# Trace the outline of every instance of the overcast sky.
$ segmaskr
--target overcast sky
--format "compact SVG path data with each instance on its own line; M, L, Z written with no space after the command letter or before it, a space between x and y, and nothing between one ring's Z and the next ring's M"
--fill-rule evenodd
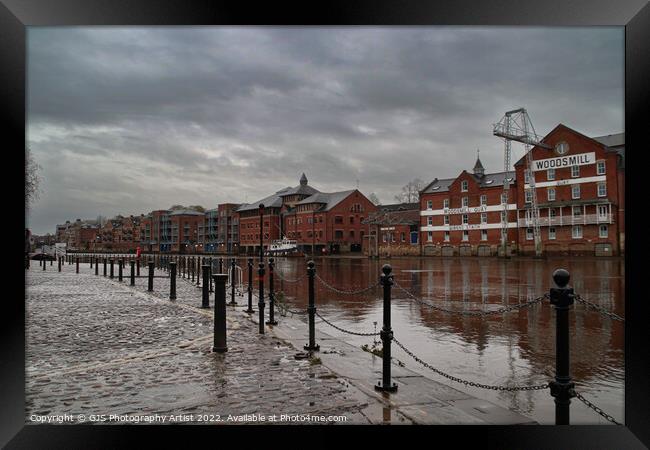
M538 134L544 135L561 122L589 136L624 132L624 28L370 27L329 28L275 27L101 27L52 28L28 27L27 141L40 168L42 192L29 213L28 224L36 234L54 233L56 223L96 217L145 213L177 204L200 204L209 209L222 202L253 202L284 187L296 185L303 171L313 187L326 192L356 188L368 195L374 191L383 203L394 203L393 197L408 180L453 177L474 165L477 147L487 172L503 171L503 141L492 135L492 126L508 109L526 107ZM515 143L513 160L523 155L523 146Z

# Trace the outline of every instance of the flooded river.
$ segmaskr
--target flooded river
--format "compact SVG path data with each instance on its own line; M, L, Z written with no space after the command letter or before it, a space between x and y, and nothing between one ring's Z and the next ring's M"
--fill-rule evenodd
M605 258L510 259L504 260L489 258L395 258L385 260L316 258L317 275L332 287L347 291L358 290L376 283L383 263L391 263L396 283L417 298L446 309L491 310L528 301L541 296L553 285L551 275L556 268L563 267L571 272L570 286L585 299L621 316L625 315L624 260ZM522 385L546 383L553 378L555 361L555 314L547 299L537 305L506 313L480 317L462 316L434 310L413 300L408 294L393 287L392 326L396 338L420 358L442 371L457 377L489 385ZM624 422L624 323L612 320L577 303L570 312L571 372L577 391L620 422ZM342 327L354 331L371 332L380 330L382 322L382 294L380 286L358 295L338 293L316 279L316 299L318 310L325 318ZM554 424L554 402L548 390L514 392L487 390L465 386L443 378L418 364L395 345L392 355L412 370L473 395L515 410L543 424ZM303 309L307 306L307 280L302 278L306 270L306 260L299 258L276 258L276 291L282 291L292 308ZM576 399L572 399L571 424L605 424L609 423ZM372 346L374 338L344 334L317 319L317 334L321 330L355 344Z

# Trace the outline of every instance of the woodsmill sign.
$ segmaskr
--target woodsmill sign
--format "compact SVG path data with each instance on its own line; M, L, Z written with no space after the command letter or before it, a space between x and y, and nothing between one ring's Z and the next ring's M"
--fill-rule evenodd
M593 164L596 162L595 152L591 152L589 153L585 153L538 160L533 161L533 171L538 171L551 169L564 168L574 166L579 166Z

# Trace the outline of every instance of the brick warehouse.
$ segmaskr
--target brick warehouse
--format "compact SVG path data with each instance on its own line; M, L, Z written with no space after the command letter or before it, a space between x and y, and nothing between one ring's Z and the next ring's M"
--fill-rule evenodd
M544 254L564 254L614 256L624 253L624 133L591 138L560 124L542 139L543 143L551 145L555 150L548 150L538 146L532 149L542 246ZM531 204L526 172L527 159L525 154L514 166L514 172L486 174L478 157L472 173L464 171L456 178L435 179L420 192L420 216L421 254L440 256L485 256L501 254L501 221L506 218L508 225L507 240L509 254L534 254L534 245L530 208ZM506 176L511 179L506 214L502 205L503 183Z
M533 162L532 173L535 179L542 246L546 253L607 256L621 255L624 251L624 134L591 138L560 124L546 135L542 142L551 146L552 150L537 146L532 148ZM518 232L519 250L522 254L535 253L531 215L531 195L529 187L526 158L522 158L514 164L518 179L526 181L517 185Z
M389 256L420 255L421 250L419 245L420 211L420 203L399 203L401 204L382 205L378 206L378 210L370 214L362 223L369 225L369 233L362 243L364 255L369 256Z
M515 172L502 172L486 174L478 157L472 173L463 170L458 177L447 179L435 179L420 192L420 222L422 255L441 256L469 256L474 255L485 256L496 255L501 244L502 221L506 221L508 225L507 239L509 246L509 254L515 250L517 238ZM511 181L507 203L507 214L504 208L503 184L506 177Z

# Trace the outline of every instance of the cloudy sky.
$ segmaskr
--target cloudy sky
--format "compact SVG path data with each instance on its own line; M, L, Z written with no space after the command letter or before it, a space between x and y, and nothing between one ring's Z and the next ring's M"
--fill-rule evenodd
M330 191L358 188L367 195L374 191L383 203L391 203L401 187L413 178L453 177L474 165L477 147L487 172L503 170L503 142L492 134L492 125L508 110L525 106L539 135L545 134L560 122L590 136L624 132L624 28L370 27L329 28L275 27L98 27L52 28L30 27L28 33L27 140L40 169L42 193L29 212L28 224L37 235L55 231L55 224L71 220L147 212L177 204L200 204L210 209L222 202L251 202L287 186L296 185L303 171L316 189ZM524 154L522 145L513 145L515 159Z

